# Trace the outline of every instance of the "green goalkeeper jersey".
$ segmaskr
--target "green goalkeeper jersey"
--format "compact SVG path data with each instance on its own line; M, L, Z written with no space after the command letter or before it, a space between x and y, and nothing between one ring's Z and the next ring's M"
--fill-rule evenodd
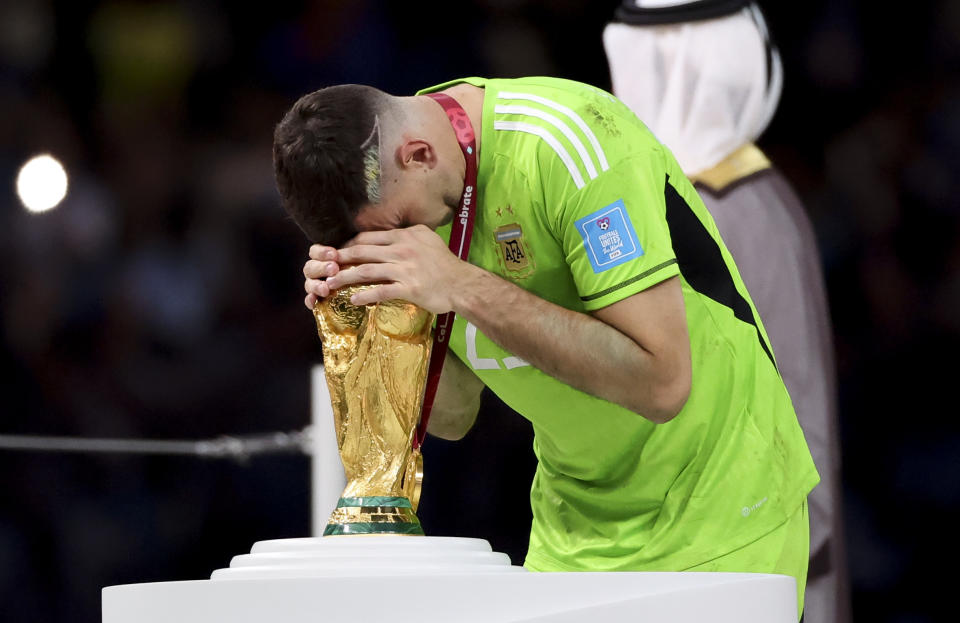
M433 93L463 81L484 88L476 219L469 261L552 303L583 313L599 309L638 293L670 277L679 276L684 297L692 357L692 382L689 397L681 412L667 424L656 424L615 404L577 390L549 376L492 342L471 324L457 317L450 340L450 349L506 403L533 423L538 466L531 490L533 521L526 566L534 570L684 570L737 549L774 530L798 509L819 479L762 325L739 274L706 208L674 159L625 105L608 93L583 84L551 78L505 80L468 78L422 90ZM525 311L506 307L500 311L508 317ZM437 232L449 238L449 225Z

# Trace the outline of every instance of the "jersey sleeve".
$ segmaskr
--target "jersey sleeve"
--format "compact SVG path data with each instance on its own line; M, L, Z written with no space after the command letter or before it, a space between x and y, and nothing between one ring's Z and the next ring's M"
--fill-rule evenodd
M662 152L652 149L622 160L601 173L564 201L554 225L585 310L601 309L680 273L665 216L665 195L666 174Z

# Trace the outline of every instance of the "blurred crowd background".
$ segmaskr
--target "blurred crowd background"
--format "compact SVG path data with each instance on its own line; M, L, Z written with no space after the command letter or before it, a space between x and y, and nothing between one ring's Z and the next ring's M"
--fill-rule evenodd
M191 439L304 428L309 422L309 371L321 356L313 320L301 303L306 240L282 212L273 185L270 151L273 126L298 95L332 83L366 83L400 94L460 76L555 75L610 88L600 36L617 0L311 1L2 0L0 15L0 434ZM905 6L850 0L762 3L785 64L785 87L779 112L759 144L796 186L815 226L828 285L838 359L848 551L855 620L906 623L953 619L952 572L960 514L960 424L955 397L960 347L960 2L920 0ZM100 588L112 584L204 578L258 540L309 535L309 459L298 455L254 457L244 463L195 458L0 452L0 621L99 622ZM483 537L521 564L529 518L526 494L533 463L526 424L488 396L477 428L459 445L431 439L426 446L427 482L420 514L428 533ZM65 164L70 191L58 209L29 214L16 196L15 178L24 161L48 152Z

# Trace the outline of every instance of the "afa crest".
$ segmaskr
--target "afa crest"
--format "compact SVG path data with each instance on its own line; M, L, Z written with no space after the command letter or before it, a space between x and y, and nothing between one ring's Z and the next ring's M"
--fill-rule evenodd
M524 242L522 228L517 222L496 228L494 232L495 240L498 247L500 259L505 270L510 276L521 278L529 276L534 270L535 266L528 247Z

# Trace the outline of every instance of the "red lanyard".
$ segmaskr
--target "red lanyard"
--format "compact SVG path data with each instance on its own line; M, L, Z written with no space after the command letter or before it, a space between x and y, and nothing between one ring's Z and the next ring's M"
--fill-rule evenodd
M468 115L455 99L443 93L431 93L426 95L438 102L447 114L465 159L466 164L464 186L459 205L459 209L453 220L449 244L449 249L462 260L467 261L474 223L477 186L477 158L476 137ZM455 314L451 311L440 315L437 320L420 420L413 441L413 448L417 449L421 446L426 435L427 425L437 391Z

